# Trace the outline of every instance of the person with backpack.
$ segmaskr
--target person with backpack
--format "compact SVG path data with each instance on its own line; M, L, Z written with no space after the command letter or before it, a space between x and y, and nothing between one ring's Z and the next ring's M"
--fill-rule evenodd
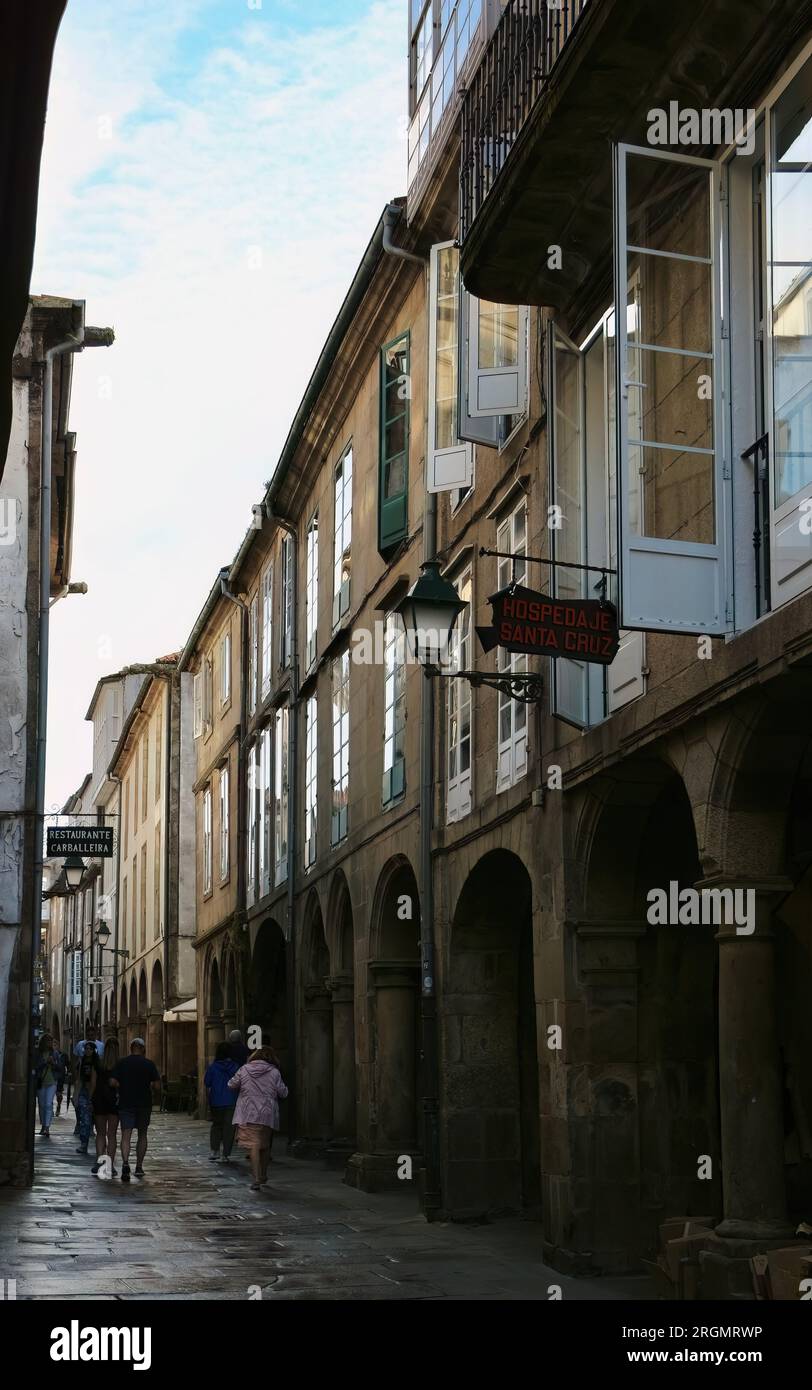
M234 1113L238 1098L228 1084L239 1068L232 1054L230 1043L221 1042L217 1047L214 1061L208 1066L204 1076L204 1084L212 1118L210 1137L210 1161L229 1163L234 1140ZM222 1145L222 1160L219 1154Z
M273 1134L280 1129L279 1100L287 1098L288 1090L281 1076L276 1055L270 1047L264 1046L253 1053L249 1059L227 1083L229 1088L239 1092L234 1117L239 1145L248 1151L253 1179L250 1189L259 1190L267 1181L267 1171L271 1158Z

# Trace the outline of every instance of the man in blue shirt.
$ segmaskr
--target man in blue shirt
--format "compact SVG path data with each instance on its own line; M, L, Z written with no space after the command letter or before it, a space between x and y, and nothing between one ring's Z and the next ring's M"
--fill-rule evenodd
M210 1161L229 1163L234 1140L233 1118L238 1093L228 1087L228 1080L234 1076L239 1068L233 1056L232 1044L223 1042L217 1046L215 1060L206 1068L204 1083L212 1117L210 1140ZM222 1161L219 1155L222 1144Z

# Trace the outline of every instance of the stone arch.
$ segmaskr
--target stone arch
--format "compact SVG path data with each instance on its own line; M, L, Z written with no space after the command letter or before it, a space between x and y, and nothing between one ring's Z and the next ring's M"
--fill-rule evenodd
M236 974L236 964L233 950L229 949L224 950L223 969L223 1004L226 1017L225 1021L230 1031L236 1024L238 1006L237 1001Z
M164 1042L164 1029L163 1016L165 1008L162 966L160 960L155 960L151 974L149 1007L146 1039L148 1057L154 1062L163 1075L165 1071Z
M374 896L371 932L373 956L368 965L374 992L374 1023L373 1046L376 1119L374 1149L383 1154L417 1152L422 1148L422 1109L420 1103L419 1058L420 1054L419 999L420 902L415 874L407 858L397 855L382 868Z
M263 1037L277 1054L283 1075L291 1088L292 1078L286 1075L289 1057L288 1024L287 951L283 930L275 919L269 917L262 920L253 943L248 982L248 1003L245 1028L260 1027ZM287 1103L283 1102L281 1119L283 1133L287 1130L286 1119Z
M133 976L130 981L129 992L128 1029L127 1046L132 1039L138 1035L138 991L135 976Z
M306 902L302 929L300 965L303 1001L301 1024L301 1046L300 1091L303 1132L308 1142L324 1142L330 1137L332 1129L332 1004L328 983L330 976L330 961L319 899L315 889L311 889Z
M472 868L459 894L451 925L449 966L444 1000L446 1101L444 1115L447 1161L446 1203L451 1211L468 1214L505 1210L538 1210L541 1200L540 1173L539 1083L532 916L532 884L527 868L519 857L504 848L487 852Z
M208 953L204 975L205 990L203 1004L205 1036L205 1048L206 1060L210 1061L214 1058L218 1044L225 1040L226 1033L224 1015L224 1003L221 982L219 961L215 950L211 949Z
M332 974L328 983L332 995L333 1121L334 1148L340 1146L351 1152L355 1148L357 1127L356 1110L357 1083L356 1078L354 934L353 910L348 884L343 871L338 870L333 877L328 906L327 939L331 944Z
M702 883L694 805L672 761L646 753L629 759L596 781L592 795L597 801L583 820L591 832L580 839L583 879L580 912L575 922L573 967L581 991L582 1013L566 1018L563 1050L549 1056L551 1088L579 1086L579 1113L570 1119L570 1150L578 1156L573 1180L584 1182L585 1199L574 1221L575 1248L590 1248L597 1268L618 1268L628 1259L622 1247L653 1256L658 1245L658 1224L674 1212L721 1215L716 925L686 924L673 909L683 893ZM699 1179L700 1155L711 1158L711 1180ZM576 1056L590 1063L587 1072L577 1065Z
M140 974L138 990L138 1008L139 1022L145 1022L147 1017L149 1005L148 1000L148 993L146 971L142 966Z

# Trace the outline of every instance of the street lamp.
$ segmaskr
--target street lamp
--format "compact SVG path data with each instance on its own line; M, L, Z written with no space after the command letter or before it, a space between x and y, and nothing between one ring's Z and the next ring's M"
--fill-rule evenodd
M128 958L130 953L126 950L122 950L108 947L107 943L110 937L110 931L105 922L101 922L96 926L95 939L102 951L105 949L109 950L111 954L118 955Z
M448 679L465 679L474 688L484 687L494 689L520 703L537 704L542 700L543 682L538 674L508 671L501 673L485 673L473 671L450 671L441 669L448 659L451 634L460 612L469 606L461 600L453 584L442 577L438 561L428 561L421 566L421 573L414 585L395 608L403 620L409 654L421 664L427 677L438 676Z
M421 574L396 609L403 621L410 656L425 667L434 667L443 664L447 659L451 634L458 616L468 605L460 599L457 590L451 582L443 578L438 561L427 561L421 567Z
M64 869L66 881L68 888L75 892L80 887L85 869L85 864L82 856L76 853L68 854L64 862Z

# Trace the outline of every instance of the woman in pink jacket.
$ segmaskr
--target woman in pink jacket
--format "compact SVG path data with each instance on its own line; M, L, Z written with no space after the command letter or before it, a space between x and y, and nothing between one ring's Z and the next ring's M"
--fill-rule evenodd
M288 1090L282 1079L276 1055L270 1047L265 1046L254 1052L246 1063L228 1082L228 1087L239 1092L233 1119L239 1145L248 1151L253 1178L251 1189L256 1191L267 1182L267 1171L270 1160L273 1132L280 1129L279 1100L288 1097Z

